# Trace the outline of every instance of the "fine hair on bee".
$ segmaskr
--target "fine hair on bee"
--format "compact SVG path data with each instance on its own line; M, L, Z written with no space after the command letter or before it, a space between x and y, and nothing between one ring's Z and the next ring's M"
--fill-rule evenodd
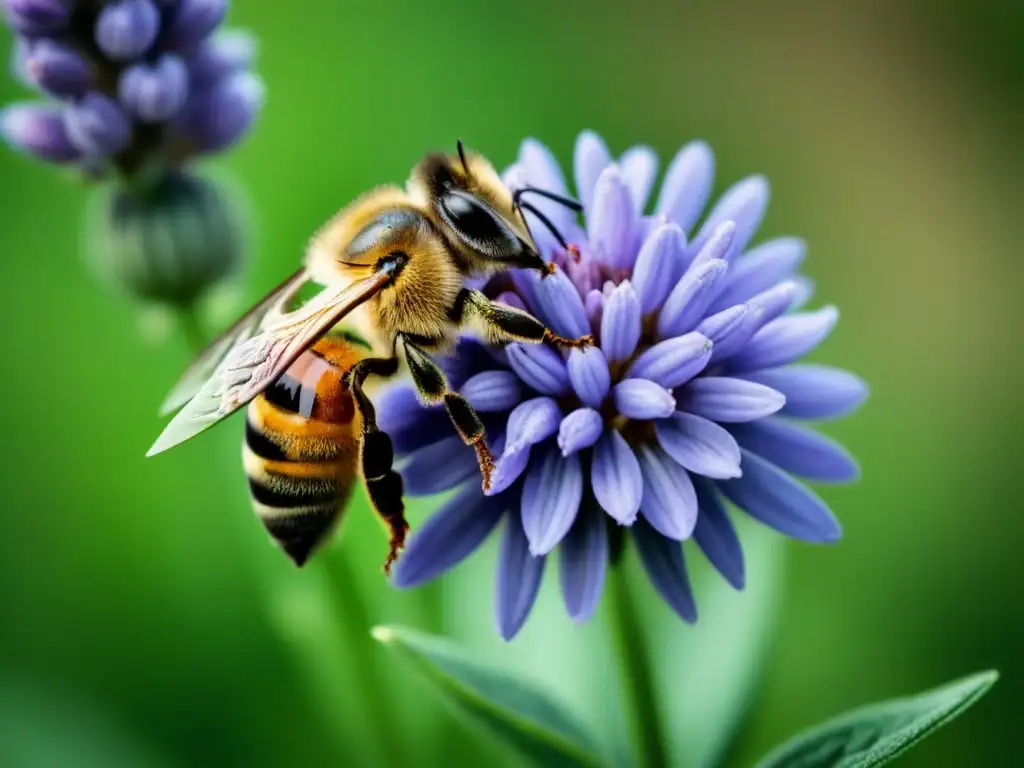
M391 551L384 567L387 571L402 545L407 527L401 501L401 481L394 469L391 441L378 427L366 380L391 378L401 370L409 374L423 405L443 405L457 433L476 453L484 489L489 489L494 465L482 422L468 401L451 387L432 355L450 353L462 332L469 331L491 344L518 342L573 348L593 344L590 335L575 339L559 336L528 312L500 304L466 285L467 279L487 277L518 267L549 276L557 267L541 258L524 213L532 213L571 255L577 253L547 217L523 198L532 194L580 211L577 202L533 186L510 192L485 157L465 149L460 140L456 156L430 152L414 168L405 188L383 185L359 197L334 216L312 237L302 266L203 351L167 397L164 412L180 409L146 455L158 454L194 436L251 402L244 456L255 506L272 536L299 562L333 530L350 492L354 474L363 474L373 506L391 531ZM325 287L293 311L289 304L309 281ZM268 427L267 416L286 402L298 408L288 423L277 421ZM327 334L342 322L365 346ZM330 446L319 438L331 434ZM275 454L268 442L284 452Z

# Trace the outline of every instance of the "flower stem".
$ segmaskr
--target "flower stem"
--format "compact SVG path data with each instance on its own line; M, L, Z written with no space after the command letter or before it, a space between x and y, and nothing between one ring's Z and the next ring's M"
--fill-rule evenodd
M179 324L188 346L197 353L205 348L207 343L205 334L202 327L195 304L190 304L179 309Z
M617 655L622 693L635 744L640 753L640 765L646 768L663 768L667 766L664 737L655 700L651 661L640 624L639 612L622 562L611 568L609 575L609 602L611 609L611 632Z

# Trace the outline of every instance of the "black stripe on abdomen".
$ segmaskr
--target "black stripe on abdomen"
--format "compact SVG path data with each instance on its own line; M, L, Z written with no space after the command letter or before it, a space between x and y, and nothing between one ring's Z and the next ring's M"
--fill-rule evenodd
M247 417L245 428L245 442L250 451L256 456L269 461L287 461L288 457L283 449L265 434L254 427Z
M337 504L332 503L304 509L294 514L285 513L260 516L266 530L281 547L297 566L301 567L312 553L333 529L342 512Z
M248 480L250 492L254 501L267 507L284 509L332 504L337 504L338 491L334 486L325 486L323 479L313 484L305 479L294 479L280 478L275 488L257 478L249 477Z

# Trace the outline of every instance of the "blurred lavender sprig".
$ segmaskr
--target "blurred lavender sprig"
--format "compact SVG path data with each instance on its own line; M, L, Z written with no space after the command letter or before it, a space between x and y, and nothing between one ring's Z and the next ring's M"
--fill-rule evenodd
M4 16L15 35L13 71L18 78L45 98L12 104L0 111L0 134L11 147L46 163L77 169L87 180L108 186L98 221L90 225L101 236L92 246L103 272L135 299L191 309L200 295L234 271L242 259L241 225L234 197L192 169L195 160L228 150L240 141L252 126L264 100L263 82L250 70L256 54L256 40L245 31L218 31L228 10L228 0L0 0Z

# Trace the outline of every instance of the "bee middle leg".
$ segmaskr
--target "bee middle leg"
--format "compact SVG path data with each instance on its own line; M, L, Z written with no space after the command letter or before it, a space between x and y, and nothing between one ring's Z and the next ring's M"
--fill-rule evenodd
M491 478L494 468L494 459L486 442L484 425L468 401L460 394L451 390L444 372L428 354L409 340L406 336L400 335L399 339L403 346L408 366L414 383L422 399L428 403L443 403L452 422L464 442L475 449L482 477L482 486L485 491L491 487Z
M577 339L570 339L558 335L531 314L493 301L480 291L463 288L452 310L453 321L461 325L468 325L479 329L490 343L501 343L515 341L540 344L546 341L558 346L568 348L580 348L594 345L594 336L586 335Z
M365 380L370 374L385 377L393 376L398 370L398 357L385 358L365 358L356 363L346 375L346 382L362 418L362 428L360 456L362 473L368 494L375 511L387 527L390 534L389 553L384 565L384 573L388 574L404 545L409 526L404 516L403 485L401 476L393 470L394 452L391 438L377 427L375 407L362 389Z

